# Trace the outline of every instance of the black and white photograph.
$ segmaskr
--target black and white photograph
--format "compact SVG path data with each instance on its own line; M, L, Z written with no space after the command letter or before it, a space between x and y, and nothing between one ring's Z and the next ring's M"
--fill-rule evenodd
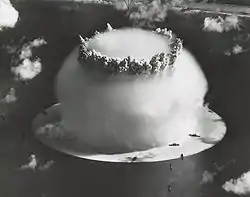
M250 0L0 0L0 197L238 197L250 197L250 5Z

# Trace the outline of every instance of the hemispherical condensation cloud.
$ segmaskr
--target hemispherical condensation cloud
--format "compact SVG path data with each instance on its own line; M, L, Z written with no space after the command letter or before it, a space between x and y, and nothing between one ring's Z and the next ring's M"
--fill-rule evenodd
M133 80L129 77L125 80L118 75L114 76L115 80L107 81L101 81L90 75L78 61L78 52L76 48L66 59L58 75L56 89L59 100L61 104L48 109L46 117L40 114L35 121L33 128L39 134L38 138L46 144L56 149L79 157L105 161L120 162L129 162L129 158L136 157L141 162L159 161L178 158L182 154L186 156L198 153L212 146L223 138L225 131L224 122L214 121L220 117L203 106L203 101L207 88L207 81L198 63L188 50L184 49L177 58L174 67L173 75L155 75L147 79L134 75ZM114 58L122 58L129 56L149 61L155 53L168 52L170 46L168 40L154 33L138 29L123 29L111 31L96 35L88 44L89 48ZM100 153L102 154L84 152L83 144L87 142L94 147L100 147L104 150L111 146L114 152L110 154ZM43 129L41 122L46 123L45 119L55 119L55 116L60 117L59 123L49 129ZM54 142L53 133L60 137L60 131L62 136L72 136L75 140L65 140ZM212 139L213 143L207 143L205 139ZM198 137L189 136L195 133ZM116 154L116 150L124 150Z

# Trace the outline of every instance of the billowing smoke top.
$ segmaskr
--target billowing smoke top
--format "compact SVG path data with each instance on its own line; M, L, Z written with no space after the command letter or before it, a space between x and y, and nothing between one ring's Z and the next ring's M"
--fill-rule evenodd
M98 66L113 74L124 73L132 75L148 75L160 73L160 72L174 69L174 64L183 47L182 40L176 37L171 30L163 29L159 28L152 32L135 28L130 28L115 30L109 24L106 32L101 33L97 32L92 38L83 38L80 36L81 43L80 44L78 61L84 66Z

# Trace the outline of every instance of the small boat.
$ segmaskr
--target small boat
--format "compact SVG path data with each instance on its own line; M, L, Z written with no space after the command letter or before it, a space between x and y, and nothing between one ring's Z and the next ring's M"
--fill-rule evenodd
M190 137L202 137L196 134L189 134Z
M168 145L170 146L180 146L180 144L174 143L170 144Z

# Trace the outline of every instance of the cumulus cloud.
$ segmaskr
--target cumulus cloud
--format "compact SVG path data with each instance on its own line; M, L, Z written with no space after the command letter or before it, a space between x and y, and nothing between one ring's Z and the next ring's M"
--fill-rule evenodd
M44 125L46 126L39 127L36 131L36 135L41 136L46 136L47 138L56 139L60 139L74 140L76 136L75 135L71 133L66 131L63 125L58 122L59 123L51 124L51 123Z
M233 54L238 54L243 52L243 48L239 45L235 45L232 50Z
M233 45L232 49L226 51L223 53L227 56L236 55L246 52L250 50L250 48L245 48L245 49L241 46L238 44L234 46Z
M35 48L36 48L45 44L47 44L47 43L44 39L38 38L36 39L35 39L27 44L25 44L22 48L21 53L20 51L19 58L22 60L28 58L30 58L32 55L32 49Z
M40 59L34 60L36 61L32 61L29 59L24 59L21 64L17 67L15 67L11 68L11 71L15 74L16 78L16 79L23 80L28 80L33 79L36 75L40 73L42 69L42 65L40 61Z
M18 20L19 14L17 10L12 6L9 0L0 0L0 31L4 28L8 27L10 28L14 27L16 23Z
M3 100L3 102L8 103L12 103L16 101L17 101L16 93L14 88L11 88L9 92L7 94Z
M222 23L223 25L223 19L220 17L216 18L208 17L204 19L204 23L203 30L209 31L213 31L220 32L220 33L223 32L223 28Z
M239 31L240 27L240 21L238 16L234 15L230 15L226 17L225 18L224 23L224 27L225 31L229 31L235 29L237 30L238 29Z
M154 22L158 22L162 21L166 18L167 14L167 10L168 8L166 4L162 4L160 0L155 0L151 2L146 4L142 4L137 7L137 9L132 10L130 14L129 13L129 18L133 21L135 25L140 26L152 26L153 21Z
M48 161L43 165L40 165L38 169L41 171L43 171L49 169L55 162L52 160Z
M213 32L218 32L220 33L229 31L234 30L239 30L240 26L240 21L238 17L239 16L232 15L225 17L225 19L224 20L221 16L215 17L208 17L204 19L203 30Z
M29 158L29 159L28 163L21 166L20 169L23 170L30 169L34 171L35 171L36 168L38 164L38 161L35 155L33 154L31 154Z
M20 50L18 59L19 65L12 67L11 70L14 74L16 79L19 80L29 80L35 77L36 75L40 73L42 69L42 65L40 59L38 58L34 59L36 60L31 60L33 53L32 55L32 50L42 45L47 44L47 43L44 39L38 38L39 39L35 39L27 44L24 45L21 50Z
M225 183L222 187L225 191L234 193L238 195L246 195L250 194L250 171L249 171L245 173L240 177L236 179L231 179Z
M128 8L126 3L124 2L126 1L120 0L118 2L117 0L114 4L115 8L119 10L127 10Z
M206 170L206 172L205 170L202 176L202 179L200 183L201 185L211 183L214 181L214 177L218 174L215 172L210 172Z
M10 54L15 54L17 50L17 47L8 45L5 45L1 47L5 49L6 49L7 53Z
M39 161L36 156L35 154L31 154L29 158L29 160L27 164L22 165L19 169L22 170L29 170L29 169L34 171L36 170L43 171L49 169L55 162L53 160L47 161L47 162L43 164L39 163Z
M226 163L220 166L215 162L214 161L213 166L215 170L216 171L212 172L205 170L202 175L202 179L200 183L200 185L211 183L215 180L214 179L218 174L220 172L228 165L233 164L236 162L234 161L236 160L232 159L230 160Z

